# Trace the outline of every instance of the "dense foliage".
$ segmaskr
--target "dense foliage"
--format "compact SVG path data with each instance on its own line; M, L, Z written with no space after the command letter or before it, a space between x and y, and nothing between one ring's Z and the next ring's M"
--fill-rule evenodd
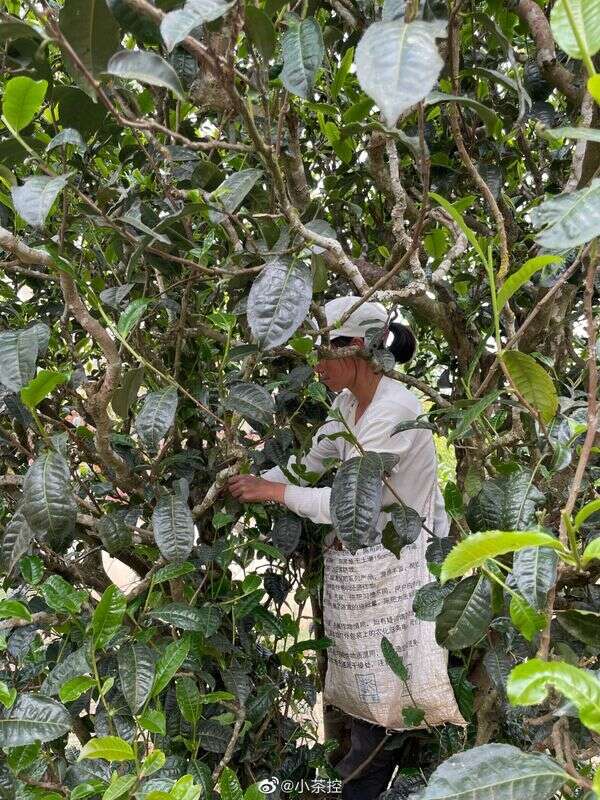
M455 544L432 538L428 551L432 581L415 594L414 613L436 625L437 640L451 651L450 674L468 729L440 728L437 769L424 789L408 768L388 797L452 798L470 791L480 800L600 796L600 778L592 776L600 729L600 631L597 364L594 306L600 225L600 81L594 66L600 43L600 0L478 0L424 1L322 0L257 2L142 0L7 0L0 21L4 73L0 141L0 448L2 455L0 797L115 798L257 800L262 779L293 782L334 776L308 714L322 685L327 645L320 623L322 529L274 506L241 506L221 491L229 475L279 464L306 448L331 399L311 371L319 352L328 352L322 302L349 292L399 308L419 336L419 352L405 373L396 369L377 335L359 355L424 394L429 424L456 456L456 475L444 488ZM393 551L414 538L414 517L399 512L385 540ZM119 590L104 569L108 553L138 576L130 588ZM356 480L335 502L365 504L366 488ZM403 665L384 643L387 661L402 679ZM355 548L367 544L359 529L343 533ZM379 482L386 463L365 453ZM309 639L300 619L313 614Z

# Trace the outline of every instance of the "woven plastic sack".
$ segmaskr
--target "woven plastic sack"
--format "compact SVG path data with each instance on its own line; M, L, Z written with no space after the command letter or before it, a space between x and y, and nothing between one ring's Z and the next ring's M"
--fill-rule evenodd
M408 729L402 714L403 708L416 706L425 712L425 721L431 725L450 723L462 726L467 725L459 711L447 672L447 652L435 642L435 623L418 620L412 609L412 600L417 589L432 580L426 564L427 535L423 529L415 543L402 549L399 559L381 544L359 550L354 555L346 550L326 549L324 556L325 572L323 606L325 635L335 642L327 649L328 661L323 701L357 718L395 730ZM405 685L385 661L381 649L381 640L385 635L392 643L408 669L410 695ZM429 499L425 524L430 528L433 515L433 498Z

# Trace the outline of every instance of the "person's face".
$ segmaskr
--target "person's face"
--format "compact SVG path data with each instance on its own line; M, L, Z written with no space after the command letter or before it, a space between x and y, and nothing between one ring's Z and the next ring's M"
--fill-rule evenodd
M343 358L323 358L319 360L315 368L315 371L321 381L330 389L336 393L350 386L356 375L355 364L355 357L345 357ZM355 345L363 347L364 342L363 338L355 337L347 346ZM335 338L332 341L332 347L335 347Z

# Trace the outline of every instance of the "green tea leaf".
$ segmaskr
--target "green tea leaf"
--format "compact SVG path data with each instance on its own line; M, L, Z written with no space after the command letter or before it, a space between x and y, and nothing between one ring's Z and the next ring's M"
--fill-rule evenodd
M380 644L382 653L387 664L402 681L406 681L409 676L408 671L402 659L397 652L392 644L387 637L383 637Z
M88 597L87 592L75 589L63 578L59 575L50 575L41 587L44 598L48 606L54 610L62 613L73 614L77 614L81 611L81 607Z
M102 800L116 800L129 792L132 787L137 783L138 779L135 774L129 774L127 775L117 776L110 784L102 796Z
M31 409L37 407L41 401L45 399L58 386L68 381L68 375L64 373L48 370L41 370L31 382L21 389L20 394L22 400L27 407Z
M59 738L69 732L72 726L72 721L70 715L65 707L57 701L42 695L27 693L20 693L13 705L3 713L0 719L0 747L5 749L33 743L37 741L46 742Z
M48 84L46 80L37 81L27 76L18 76L10 79L5 85L3 98L2 111L4 117L13 130L17 133L29 125L41 108L45 97Z
M163 691L186 659L190 648L190 642L189 638L185 637L177 641L173 642L167 646L165 650L159 658L156 664L154 682L151 693L151 697L155 697Z
M535 658L516 666L508 677L507 694L512 705L537 705L544 702L551 687L562 694L575 705L582 723L596 732L600 732L600 681L591 672L563 662L555 661L549 662Z
M142 318L148 306L153 300L149 298L137 298L131 302L121 314L118 321L117 326L118 332L123 339L126 339Z
M558 255L540 255L527 260L519 269L508 277L498 292L497 297L498 310L500 311L508 301L537 271L550 264L563 263L564 259Z
M166 759L165 753L159 749L155 749L146 757L142 763L140 776L145 777L161 769L165 763Z
M19 601L11 599L0 600L0 619L7 619L12 618L23 619L27 621L31 621L32 617L30 612L24 604Z
M139 715L138 720L139 726L150 732L165 735L166 729L166 721L165 714L161 711L157 709L146 709L143 713Z
M547 534L536 531L487 531L468 536L455 545L443 562L440 580L444 583L452 578L460 577L470 570L480 566L488 559L510 552L515 552L527 547L539 546L553 548L560 552L564 549L558 540Z
M67 681L60 687L59 694L61 701L66 702L71 702L78 699L83 694L91 688L97 685L95 678L80 676L71 679Z
M309 99L313 88L317 72L323 60L324 54L323 38L320 27L317 21L311 17L300 20L296 17L288 15L288 28L283 38L282 47L284 63L280 78L283 84L289 92L304 99Z
M502 354L503 361L517 390L531 406L538 410L544 422L549 423L554 417L558 409L558 396L553 382L548 374L535 360L531 355L514 350L509 350Z
M573 58L582 59L584 55L593 56L600 48L600 18L598 12L598 6L595 0L569 0L570 9L582 40L584 48L583 52L574 31L566 9L564 0L557 0L552 9L550 16L552 32L556 41L563 51Z
M94 612L92 620L92 626L94 646L101 649L111 640L120 626L124 616L126 608L126 598L116 586L112 585L105 590L99 603Z
M536 633L544 629L547 621L545 614L538 612L523 599L518 595L512 595L510 603L510 616L513 623L519 631L528 641L532 640Z
M7 684L3 681L0 681L0 703L6 708L10 708L14 703L17 696L17 690L14 688L9 688Z
M155 86L163 87L171 90L178 99L185 99L185 93L179 77L171 65L156 53L147 51L122 50L112 55L105 69L108 74L126 79L135 80Z
M78 758L79 761L86 759L104 759L110 762L133 761L135 758L133 750L130 744L119 737L113 736L105 736L107 737L92 738L83 747Z

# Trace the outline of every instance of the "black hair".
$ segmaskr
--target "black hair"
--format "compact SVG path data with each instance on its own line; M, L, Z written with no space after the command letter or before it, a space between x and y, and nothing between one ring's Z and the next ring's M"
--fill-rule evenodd
M393 336L393 341L386 347L393 355L397 363L405 363L410 361L414 355L417 345L417 341L412 331L408 326L395 322L391 322L388 327ZM335 348L350 346L354 337L344 336L341 336L331 339L331 346Z
M388 347L394 356L397 363L405 363L411 360L415 353L417 345L417 340L411 329L407 326L396 322L389 323L389 328L393 335L393 341Z

